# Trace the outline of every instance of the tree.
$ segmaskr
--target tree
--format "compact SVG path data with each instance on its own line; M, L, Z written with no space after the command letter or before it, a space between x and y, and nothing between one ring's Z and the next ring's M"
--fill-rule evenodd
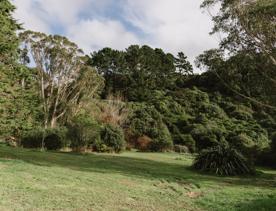
M177 71L181 74L188 75L192 75L193 73L193 68L189 61L187 60L187 56L184 56L186 55L182 52L179 52L177 56L177 58L175 58L175 64Z
M105 77L106 81L105 96L109 95L108 91L114 93L119 92L125 96L128 100L137 101L143 101L148 99L153 90L162 90L172 88L176 79L177 74L174 64L175 59L173 55L164 53L162 49L153 49L148 46L144 46L132 45L124 51L118 51L106 48L92 54L89 63L92 66L96 67L99 73Z
M23 66L18 63L18 51L19 41L16 32L20 27L12 17L12 13L16 8L7 0L2 0L0 3L0 75L0 136L7 138L12 136L16 139L23 130L28 128L35 124L35 120L37 101L35 94L32 89L32 84L34 83L32 70Z
M67 112L80 108L81 103L81 99L85 97L93 97L97 95L103 84L103 80L92 68L85 66L86 61L82 51L78 47L77 45L71 42L67 38L56 35L47 35L39 32L25 31L19 35L25 48L30 51L32 58L36 65L38 84L39 84L40 96L43 104L44 122L44 127L55 127L58 121L64 121Z

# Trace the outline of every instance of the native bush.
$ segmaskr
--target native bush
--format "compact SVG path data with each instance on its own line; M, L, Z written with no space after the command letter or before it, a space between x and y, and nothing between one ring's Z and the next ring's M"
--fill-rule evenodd
M226 144L220 144L216 146L208 149L203 150L195 159L193 166L194 169L205 172L212 173L223 176L237 175L248 174L253 174L254 172L254 168L249 164L244 156L234 148L230 147Z
M60 127L56 128L50 128L46 130L46 135L44 141L44 145L47 150L58 150L66 146L67 144L66 137L67 139L67 132L68 132L66 128L64 127Z
M173 144L172 138L170 133L167 127L164 123L162 119L162 115L152 106L144 104L134 104L132 110L132 114L131 114L127 124L128 129L132 132L133 136L137 137L147 136L152 140L148 150L151 151L165 151L171 149Z
M71 142L71 146L73 150L79 152L84 150L90 145L99 138L100 132L100 127L98 123L95 120L88 116L84 114L79 114L71 120L68 124L68 138Z
M21 139L21 145L25 148L42 148L43 142L43 136L45 136L45 129L41 127L37 127L37 128L32 129L24 133Z
M97 147L96 145L96 149L99 150L99 148L103 148L99 151L112 151L118 153L124 150L126 145L125 139L124 138L124 134L121 128L119 127L108 124L101 129L100 137L101 141Z
M21 145L26 148L42 148L42 147L48 150L58 150L66 146L66 136L67 132L66 128L62 127L52 128L45 129L41 127L38 127L24 133L21 141Z
M178 135L173 137L174 141L175 146L176 145L183 146L187 147L189 151L193 153L194 152L196 151L196 143L192 136L189 134L178 134Z

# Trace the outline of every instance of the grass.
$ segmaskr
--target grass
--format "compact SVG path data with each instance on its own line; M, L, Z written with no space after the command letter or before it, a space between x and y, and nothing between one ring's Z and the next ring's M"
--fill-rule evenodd
M88 154L82 155L69 153L47 152L42 152L17 148L11 148L0 144L0 210L159 210L230 210L275 210L276 204L276 171L262 169L255 177L219 177L200 174L189 169L192 162L192 156L172 153L149 153L127 152L118 155L110 154Z

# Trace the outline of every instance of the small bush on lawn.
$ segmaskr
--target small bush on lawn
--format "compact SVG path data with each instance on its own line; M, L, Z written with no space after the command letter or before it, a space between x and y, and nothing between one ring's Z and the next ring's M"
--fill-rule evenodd
M152 143L152 139L147 136L143 135L145 136L142 136L137 139L136 148L141 151L149 151L151 143Z
M26 148L42 148L42 146L48 150L58 150L66 146L66 135L67 131L66 128L60 127L62 128L49 128L45 130L45 129L41 127L36 128L29 131L24 134L21 141L21 145ZM44 137L44 142L43 140Z
M66 146L67 143L66 142L67 129L63 127L59 127L61 128L55 128L51 129L51 128L46 130L46 136L44 141L44 145L47 150L58 150Z
M71 121L68 125L68 138L71 142L71 146L73 150L78 152L83 151L91 144L96 140L99 138L100 132L100 127L97 122L90 117L84 114L80 114L71 120Z
M189 153L190 152L188 147L187 146L179 145L174 145L174 151L180 153Z
M212 173L223 176L250 174L254 173L254 171L252 167L247 161L243 155L239 153L236 149L230 147L226 144L221 144L214 147L207 149L203 150L196 158L193 165L193 168L200 171Z
M174 137L174 142L176 145L180 145L184 146L183 145L187 147L190 152L194 153L196 150L196 143L192 136L189 134L178 134L178 135Z
M108 124L103 127L100 134L102 145L101 143L102 148L104 144L108 149L106 150L109 151L113 151L117 153L118 153L125 149L125 145L126 145L124 137L124 134L121 128Z
M21 145L25 148L42 148L43 135L45 135L45 129L41 127L37 127L24 133L21 140Z

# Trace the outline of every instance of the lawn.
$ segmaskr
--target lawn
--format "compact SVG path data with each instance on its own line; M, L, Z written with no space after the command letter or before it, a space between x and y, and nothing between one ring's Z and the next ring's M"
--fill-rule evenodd
M118 155L110 154L87 154L83 155L70 153L52 152L42 152L17 148L11 148L1 144L0 149L0 210L156 210L160 211L177 210L251 210L276 210L276 171L260 169L256 177L218 177L196 173L189 168L192 162L191 155L168 153L150 153L126 152Z

